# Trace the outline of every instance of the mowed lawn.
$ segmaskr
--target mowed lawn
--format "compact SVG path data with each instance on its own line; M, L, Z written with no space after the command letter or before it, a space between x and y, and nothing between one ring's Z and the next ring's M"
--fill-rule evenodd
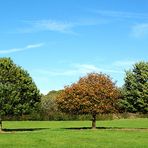
M0 134L0 148L148 148L148 119L124 119L118 120L102 121L98 121L97 124L98 129L94 130L88 129L91 125L91 121L7 121L3 122L3 128L7 131Z

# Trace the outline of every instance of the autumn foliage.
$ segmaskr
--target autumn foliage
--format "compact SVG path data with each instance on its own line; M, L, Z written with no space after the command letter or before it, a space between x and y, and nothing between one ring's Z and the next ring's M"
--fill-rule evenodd
M71 86L67 86L59 96L57 100L58 106L61 111L64 112L72 114L91 114L93 118L92 119L92 127L95 128L96 126L96 116L97 114L110 113L116 112L116 104L119 95L118 90L114 83L111 81L110 77L104 74L100 73L101 74L95 73L91 73L86 76L81 78L80 79L77 83L72 84Z

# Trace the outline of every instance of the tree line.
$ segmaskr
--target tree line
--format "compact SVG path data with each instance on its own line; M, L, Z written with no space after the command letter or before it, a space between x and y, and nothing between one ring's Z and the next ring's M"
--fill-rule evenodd
M17 65L9 58L0 58L0 116L1 120L15 117L15 119L22 119L28 117L27 119L38 119L42 120L49 119L49 117L54 121L56 116L60 121L64 117L72 119L79 115L87 115L91 117L92 121L92 127L95 128L96 126L96 116L102 114L130 112L133 113L141 113L145 114L148 113L148 62L139 62L134 64L132 69L125 72L125 79L124 85L120 88L116 86L116 85L108 75L101 73L90 73L83 77L82 77L76 82L69 86L66 86L63 90L55 91L51 91L46 95L42 95L39 91L34 82L30 76L28 72L21 67Z

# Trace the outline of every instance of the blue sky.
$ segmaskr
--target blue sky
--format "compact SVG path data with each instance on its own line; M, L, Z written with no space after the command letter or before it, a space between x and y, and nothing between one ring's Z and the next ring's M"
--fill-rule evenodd
M65 85L69 85L88 73L93 72L102 72L110 75L113 81L117 81L117 86L122 86L124 82L125 71L132 67L135 62L148 60L148 1L146 0L0 0L0 57L11 57L17 65L21 66L28 71L42 93L46 93L51 90L55 90L62 89Z

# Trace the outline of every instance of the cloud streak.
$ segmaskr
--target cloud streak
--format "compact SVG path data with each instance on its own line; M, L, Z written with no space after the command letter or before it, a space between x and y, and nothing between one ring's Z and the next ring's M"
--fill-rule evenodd
M54 31L64 33L71 33L71 31L74 26L74 24L67 22L63 22L51 20L38 20L34 21L24 21L26 25L30 26L27 28L23 28L19 29L19 32L22 33L29 33L43 31Z
M94 65L88 64L76 64L75 67L76 67L76 71L78 71L80 73L84 74L92 72L97 72L112 73L119 73L117 74L122 73L124 73L122 71L110 69L100 68Z
M121 68L117 67L112 63L110 66L110 70L109 68L100 68L92 64L71 64L69 68L65 69L58 70L48 69L38 69L30 70L31 73L34 78L39 86L42 85L43 85L43 88L45 87L45 89L43 89L42 88L42 93L45 93L49 91L50 90L56 90L63 89L64 86L69 85L74 82L76 82L79 78L84 76L89 73L94 72L100 73L101 72L108 74L113 77L115 78L119 76L117 75L122 75L125 73L123 69L122 71ZM123 63L118 62L120 63L117 62L117 63L118 66ZM52 86L49 90L49 84L52 84ZM48 88L46 91L46 86ZM121 86L121 84L118 85ZM66 77L66 81L65 79ZM112 67L114 68L111 68Z
M148 14L146 13L135 13L131 12L117 11L103 10L93 10L93 12L98 14L102 16L110 17L114 18L118 18L122 19L120 18L131 19L131 18L138 19L148 19Z
M133 23L131 22L135 23L135 20L141 23L136 24L133 25L133 24L130 26L131 30L130 29L129 35L132 37L139 38L146 37L148 34L148 23L142 23L141 22L146 20L147 22L148 18L148 13L141 13L133 12L119 11L103 10L91 10L92 13L93 11L93 13L98 15L98 16L107 20L110 20L110 22L120 22L120 21L124 22L124 23L128 21L128 23Z
M27 50L34 48L38 48L43 46L45 44L41 43L38 43L40 44L31 44L26 46L22 48L14 48L6 50L0 50L0 54L8 54L16 52L19 52Z
M66 21L60 21L52 20L48 19L50 20L44 20L28 21L24 21L22 22L26 24L27 25L29 26L24 28L18 29L19 34L20 33L31 33L45 31L52 31L61 33L70 34L77 34L74 30L75 28L83 26L92 26L100 24L105 23L105 20L91 19L83 19L79 21L74 22Z
M55 71L47 70L43 69L39 69L35 70L35 72L40 73L42 75L57 76L77 76L84 75L88 73L94 72L98 72L99 74L99 72L110 73L119 74L123 74L124 72L122 71L110 69L103 69L99 68L94 65L88 64L73 64L72 68L67 70Z

